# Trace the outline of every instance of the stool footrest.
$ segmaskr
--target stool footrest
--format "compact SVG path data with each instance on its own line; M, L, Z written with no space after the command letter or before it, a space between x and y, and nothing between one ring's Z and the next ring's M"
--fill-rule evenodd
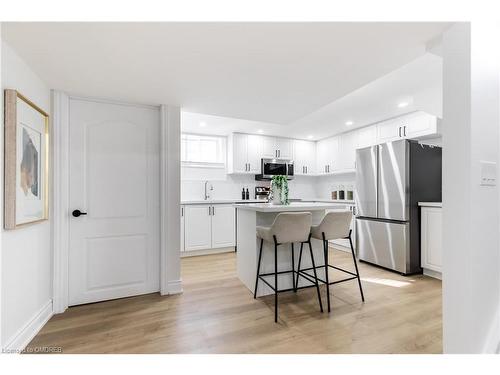
M294 291L295 289L293 288L284 289L280 290L276 290L275 286L271 285L264 277L274 276L274 273L267 273L265 274L261 274L257 277L261 280L270 288L274 291L278 293L292 291ZM295 290L297 290L315 287L315 283L312 278L310 279L304 276L299 274L301 276L307 279L307 280L313 284L309 285L303 286L295 288L297 289ZM291 270L289 271L281 271L277 273L279 274L292 273L292 271L295 275L298 271Z
M337 270L357 277L357 274L347 270L331 265L328 265L328 267L332 268ZM310 267L308 268L302 268L301 271L313 270L313 267ZM324 269L325 265L320 265L322 266L317 266L314 268L319 269Z

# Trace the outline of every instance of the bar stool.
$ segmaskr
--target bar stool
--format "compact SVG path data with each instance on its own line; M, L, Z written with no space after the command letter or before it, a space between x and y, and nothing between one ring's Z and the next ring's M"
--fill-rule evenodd
M311 236L312 213L307 212L292 212L288 213L279 213L270 227L257 226L257 237L261 239L258 263L254 294L254 298L256 298L259 279L269 286L274 292L275 300L275 322L278 322L278 293L289 291L297 291L297 284L295 281L294 248L294 242L301 242L301 254L304 243L309 243L313 265L314 261L310 240ZM263 245L264 241L274 244L274 272L270 273L260 274ZM278 264L277 260L278 246L282 245L291 243L291 254L292 270L278 271ZM279 290L278 285L278 274L292 273L292 289L287 289ZM316 286L321 313L323 309L319 287L319 283L316 275L314 281L312 286ZM265 278L267 276L274 276L274 286L269 283ZM316 268L314 268L314 276L316 273Z
M360 291L362 301L364 302L364 296L359 274L358 268L354 252L351 236L350 224L352 219L352 211L332 211L325 215L320 224L311 228L311 237L323 241L324 256L325 264L315 268L320 268L324 267L325 271L325 280L319 280L326 284L327 296L328 312L330 312L330 297L329 286L338 283L357 279ZM329 264L328 253L328 241L336 239L349 239L352 257L355 268L355 273ZM344 279L331 282L329 280L328 271L329 267L353 276ZM312 269L312 268L300 270L300 254L299 257L299 264L298 273Z

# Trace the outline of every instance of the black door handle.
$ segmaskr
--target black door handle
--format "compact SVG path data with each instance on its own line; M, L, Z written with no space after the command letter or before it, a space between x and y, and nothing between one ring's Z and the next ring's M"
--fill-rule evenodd
M87 213L85 212L81 212L81 211L77 209L78 210L74 210L72 213L73 218L74 217L78 217L82 215L87 215Z

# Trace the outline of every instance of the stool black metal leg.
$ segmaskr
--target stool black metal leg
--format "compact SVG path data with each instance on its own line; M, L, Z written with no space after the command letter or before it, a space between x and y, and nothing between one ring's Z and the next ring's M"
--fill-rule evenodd
M298 283L300 270L301 262L303 247L304 243L302 241L300 248L298 264L297 273L295 284L296 288L298 288Z
M292 271L292 283L293 289L296 294L297 291L297 287L295 281L295 272L294 249L294 245L295 244L291 243L291 253Z
M309 237L309 239L308 241L310 252L311 260L312 264L312 268L314 272L314 275L315 281L320 307L321 312L323 312L323 309L321 297L319 286L314 258L311 241Z
M278 320L278 279L277 252L278 244L275 236L274 235L275 250L274 259L275 269L274 267L275 285L275 322L279 321Z
M255 285L254 295L254 299L256 299L258 285L260 269L262 253L263 245L263 239L261 239L260 249L259 253L258 264L256 280Z
M355 256L352 242L351 237L351 231L349 234L349 239L351 250L352 255L355 268L359 287L363 303L365 301L363 291L358 268Z
M328 312L332 311L331 310L330 303L330 297L329 278L328 272L329 266L329 259L328 261L329 255L328 242L325 238L325 234L323 233L322 233L323 241L324 256L325 268L325 276L326 286L327 300Z

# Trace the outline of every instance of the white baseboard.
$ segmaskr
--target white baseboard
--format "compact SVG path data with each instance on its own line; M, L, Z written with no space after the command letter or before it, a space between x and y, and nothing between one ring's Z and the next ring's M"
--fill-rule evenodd
M423 274L427 276L432 277L437 279L442 280L442 275L440 272L424 268L423 270Z
M210 255L223 253L234 252L236 248L232 247L224 247L226 248L205 249L201 250L183 251L181 253L181 258L191 257L198 256Z
M183 292L182 285L182 280L180 279L178 280L168 281L168 293L169 295L176 294L180 294Z
M31 320L14 335L7 343L4 348L3 347L4 352L18 353L25 349L30 342L43 327L53 315L53 309L52 300L50 300L33 316Z

